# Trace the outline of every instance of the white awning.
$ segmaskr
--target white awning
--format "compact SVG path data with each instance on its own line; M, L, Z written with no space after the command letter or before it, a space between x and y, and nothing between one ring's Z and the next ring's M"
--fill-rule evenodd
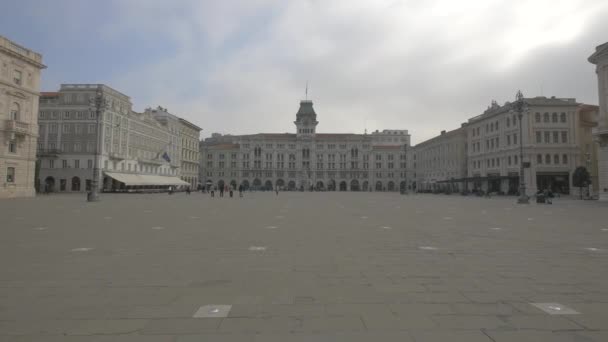
M124 173L104 172L107 176L112 178L128 186L150 186L154 185L167 186L190 185L189 183L182 180L177 177L173 177L153 175L129 174Z

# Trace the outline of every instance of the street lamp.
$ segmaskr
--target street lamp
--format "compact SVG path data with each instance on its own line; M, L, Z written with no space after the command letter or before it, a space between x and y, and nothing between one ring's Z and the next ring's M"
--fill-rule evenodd
M514 109L518 114L520 133L520 140L519 138L520 146L520 184L519 191L520 195L517 201L518 204L529 204L529 199L525 192L526 188L525 185L524 174L523 141L523 111L526 109L525 106L524 96L519 89L516 95L516 101L514 104Z
M91 190L87 194L87 202L95 202L100 200L98 192L98 181L100 174L98 162L100 141L101 134L100 129L100 122L101 112L106 109L107 105L107 101L103 96L101 89L98 89L94 98L90 100L90 109L95 111L96 115L96 141L94 159L93 177L91 185Z
M590 188L590 184L592 179L591 172L591 155L588 151L586 154L585 152L586 158L586 167L588 171L590 176L589 178L590 178L587 182L587 195L590 199L591 197Z

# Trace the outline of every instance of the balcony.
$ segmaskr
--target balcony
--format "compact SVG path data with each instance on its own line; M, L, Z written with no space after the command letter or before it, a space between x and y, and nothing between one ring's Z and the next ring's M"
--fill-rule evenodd
M40 148L37 152L37 156L40 157L51 157L56 158L63 152L59 149L44 149L40 150Z
M127 158L122 154L114 152L110 152L109 154L109 158L115 160L121 161Z
M138 158L138 162L144 164L161 165L163 164L162 160L158 159L139 158Z
M29 133L30 131L30 124L23 122L15 120L5 120L4 123L4 130L17 135L25 135Z

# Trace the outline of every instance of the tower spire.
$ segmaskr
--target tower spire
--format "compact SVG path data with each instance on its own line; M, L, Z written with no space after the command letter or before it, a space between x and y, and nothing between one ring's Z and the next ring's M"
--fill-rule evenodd
M305 98L305 100L308 100L308 79L306 82Z

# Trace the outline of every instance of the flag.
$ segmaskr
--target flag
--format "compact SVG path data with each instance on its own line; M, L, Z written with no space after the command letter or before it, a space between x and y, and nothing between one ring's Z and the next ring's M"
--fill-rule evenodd
M168 154L167 153L166 151L162 156L162 158L166 161L170 163L171 160Z

